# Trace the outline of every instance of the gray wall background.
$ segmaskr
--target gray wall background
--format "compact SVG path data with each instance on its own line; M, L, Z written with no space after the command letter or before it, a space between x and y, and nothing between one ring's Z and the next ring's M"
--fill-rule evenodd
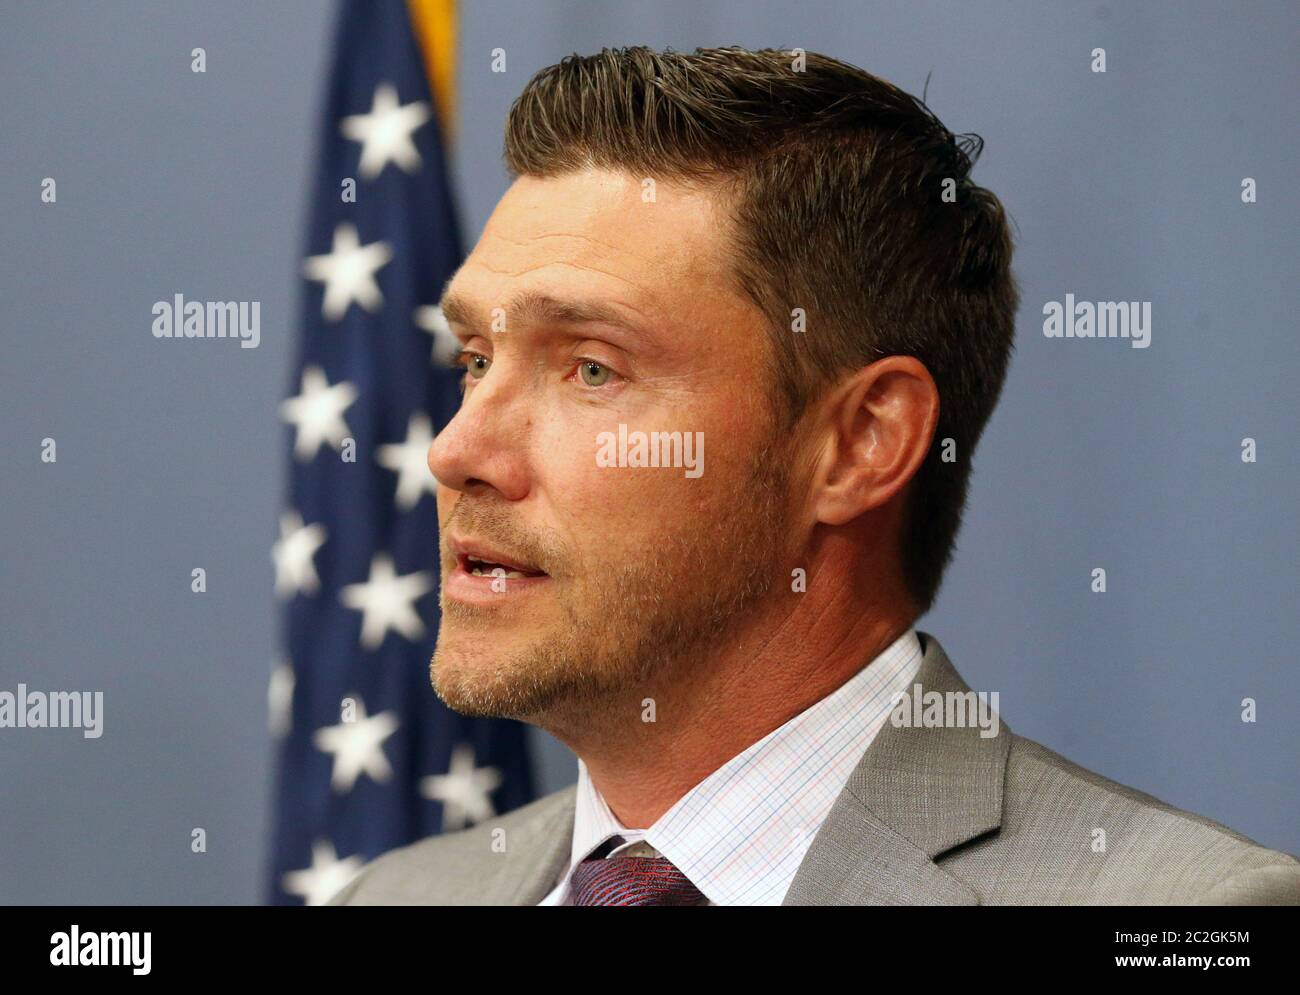
M506 184L499 157L505 110L531 73L565 55L608 45L802 47L850 60L919 94L930 72L929 103L953 130L980 132L988 147L973 177L999 194L1017 223L1024 306L1010 380L980 449L968 520L940 602L920 626L940 637L973 687L998 691L1007 723L1085 766L1226 823L1269 846L1300 853L1297 497L1296 152L1297 15L1294 3L1045 4L1040 2L603 4L511 1L462 5L460 134L454 164L467 236L474 239ZM0 10L0 322L3 339L3 573L0 579L0 689L103 689L107 713L103 738L85 741L75 730L0 730L0 902L235 903L260 900L270 774L265 681L277 648L269 552L284 491L279 405L289 371L307 180L333 17L332 3L3 4ZM262 347L152 339L150 305L179 291L189 298L261 300ZM1044 338L1041 306L1070 292L1085 300L1151 300L1153 344ZM573 779L573 756L539 733L538 767L547 790ZM208 855L189 853L191 827L208 829ZM189 593L191 567L207 568L208 595ZM58 205L39 203L42 177L58 179ZM58 464L39 462L40 439L57 438ZM189 72L192 47L208 50L207 75ZM1108 594L1090 593L1092 568L1108 570ZM1259 204L1240 202L1244 176L1258 180ZM488 72L491 49L506 49L509 72ZM1093 47L1107 49L1108 72L1088 71ZM1245 436L1258 440L1258 463L1240 461ZM1258 723L1240 721L1245 697L1258 701Z

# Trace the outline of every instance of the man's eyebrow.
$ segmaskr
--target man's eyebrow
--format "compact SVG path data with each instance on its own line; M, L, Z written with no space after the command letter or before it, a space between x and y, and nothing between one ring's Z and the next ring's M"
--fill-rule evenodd
M600 302L557 298L539 291L530 291L515 295L504 308L508 323L529 324L602 324L623 328L638 334L648 334L649 330L640 322L627 316L622 309ZM445 292L439 305L446 320L467 330L489 325L491 320L489 315L467 298L452 292Z

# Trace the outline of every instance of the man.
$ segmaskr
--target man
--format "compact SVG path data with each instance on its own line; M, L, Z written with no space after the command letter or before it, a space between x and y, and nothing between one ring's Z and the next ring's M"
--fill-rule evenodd
M1271 903L1300 901L1300 861L1083 769L1005 726L927 704L974 698L935 638L912 627L933 602L961 520L974 448L998 398L1011 350L1017 301L1008 228L999 200L967 178L980 141L955 138L919 101L879 78L821 55L725 49L683 54L635 48L566 59L536 75L510 111L505 159L515 179L441 302L466 365L462 409L430 447L441 521L442 621L430 674L438 695L463 714L521 718L553 733L580 757L578 785L463 832L425 840L375 859L331 904Z

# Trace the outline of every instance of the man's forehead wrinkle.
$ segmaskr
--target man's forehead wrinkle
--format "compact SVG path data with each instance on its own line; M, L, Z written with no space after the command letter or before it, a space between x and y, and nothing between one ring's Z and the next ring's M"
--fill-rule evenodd
M558 260L547 260L519 269L500 269L482 260L472 260L473 264L495 275L506 277L521 277L554 266L558 266L576 269L585 273L597 273L620 281L635 290L639 300L650 300L654 298L650 290L627 277L617 273L587 265ZM614 302L645 318L650 316L633 305L624 301Z
M632 247L602 240L587 232L556 231L524 234L517 238L499 231L493 231L493 237L509 242L515 245L522 246L544 239L557 238L571 238L580 239L608 249L629 254L637 254L632 251Z
M622 245L601 239L587 233L577 232L547 232L534 234L530 233L517 238L500 232L494 232L492 237L519 248L525 248L550 239L576 239L604 252L599 258L608 258L608 253L627 258L630 264L639 269L650 267L661 269L668 265L669 259L662 254L640 252L636 251L634 246ZM672 244L664 247L671 250L674 258L680 247ZM573 265L588 265L570 260Z
M504 306L505 312L525 322L606 322L610 324L637 324L619 314L624 311L636 316L649 330L656 317L651 313L626 301L613 298L604 292L586 293L580 296L565 297L562 291L551 292L541 287L517 291L506 295ZM478 300L462 291L449 290L444 294L440 305L448 322L468 328L487 323L486 306L480 306ZM525 275L540 266L521 271L501 274L506 276ZM552 263L547 265L569 265Z
M581 323L586 321L616 324L627 324L626 320L620 315L619 311L629 311L644 319L646 315L641 311L620 301L604 297L594 300L556 298L542 291L524 291L513 298L507 308L508 313L519 314L524 320L551 321Z

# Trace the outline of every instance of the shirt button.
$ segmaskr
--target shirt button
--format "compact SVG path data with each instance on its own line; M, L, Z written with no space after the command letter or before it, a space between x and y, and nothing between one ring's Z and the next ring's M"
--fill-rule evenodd
M649 857L654 858L660 856L659 852L647 843L643 841L638 841L627 848L621 855L632 857Z

